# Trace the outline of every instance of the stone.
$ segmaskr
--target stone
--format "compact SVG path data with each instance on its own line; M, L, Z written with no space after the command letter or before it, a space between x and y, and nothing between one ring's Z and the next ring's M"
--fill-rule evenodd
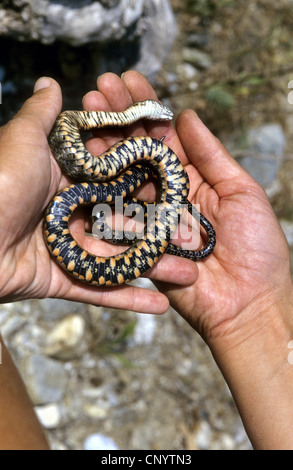
M153 341L157 326L156 317L152 315L144 314L137 314L137 320L133 336L133 340L135 344L149 344Z
M42 406L37 406L35 407L35 411L41 424L47 429L51 429L55 428L59 425L61 416L60 409L58 405L54 403Z
M84 447L83 445L84 450L119 450L118 446L117 445L114 440L110 437L99 433L95 433L97 434L92 434L87 437L84 442Z
M198 425L197 430L194 437L196 447L201 450L209 449L212 438L212 431L210 425L207 421L202 420Z
M211 35L207 30L206 32L200 33L194 33L190 34L187 38L187 42L188 46L195 47L203 48L207 46L209 43L211 39Z
M269 123L262 126L250 129L247 134L247 146L251 151L255 151L267 155L274 155L276 156L283 155L286 143L286 139L282 127L278 124L273 123Z
M81 352L81 348L86 326L85 321L80 315L69 315L62 320L51 330L46 339L46 344L44 352L48 355L64 359L68 359L74 357Z
M11 37L20 41L37 41L47 45L59 41L74 46L80 46L91 43L103 44L111 42L125 42L125 49L127 44L133 43L137 51L137 69L149 76L158 72L176 34L176 22L168 0L138 0L134 1L126 0L109 1L77 0L13 0L0 6L0 36Z
M187 47L185 47L182 52L183 56L183 59L188 63L190 63L196 67L200 69L208 69L212 64L211 57L206 53L195 48Z
M269 157L265 158L260 158L254 155L241 157L237 159L240 165L260 184L265 188L274 181L277 176L281 163L279 159Z
M286 144L286 139L282 128L279 124L270 123L254 128L249 129L247 133L245 149L242 155L240 154L237 159L243 168L257 181L265 188L272 184L277 177L282 162L282 158Z
M63 364L57 361L38 354L31 354L33 355L22 358L18 365L23 379L26 385L29 394L34 405L39 405L57 402L63 398L66 389L67 379Z

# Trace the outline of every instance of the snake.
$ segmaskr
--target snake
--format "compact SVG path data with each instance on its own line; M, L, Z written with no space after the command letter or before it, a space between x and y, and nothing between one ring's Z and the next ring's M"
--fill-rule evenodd
M73 182L56 194L49 204L45 212L43 228L44 236L49 252L61 267L75 279L94 286L117 286L131 281L143 275L158 261L162 254L166 253L191 259L195 261L203 260L213 252L216 242L216 235L212 224L188 201L189 187L189 179L186 171L174 151L165 144L162 137L160 140L147 136L131 136L120 141L98 156L92 155L86 148L80 132L111 127L123 128L143 119L158 121L170 121L173 117L172 111L158 101L152 100L144 100L133 104L123 111L63 111L56 120L48 139L53 154L63 173L67 175ZM131 201L132 193L153 176L159 186L155 214L141 238L133 240L129 247L122 253L112 256L98 256L84 249L71 234L69 222L74 211L81 205L113 204L118 196ZM185 207L192 216L198 219L207 236L206 245L200 250L185 250L171 243ZM144 209L147 203L139 203Z

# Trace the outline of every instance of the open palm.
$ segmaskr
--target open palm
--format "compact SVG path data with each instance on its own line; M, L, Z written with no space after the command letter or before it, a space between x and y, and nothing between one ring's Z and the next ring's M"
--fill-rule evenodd
M167 295L173 307L206 338L231 331L247 321L245 311L249 305L260 302L269 303L283 294L279 290L281 285L284 292L292 287L288 285L289 273L289 258L287 242L263 190L234 160L200 120L192 110L186 110L178 117L175 130L170 124L150 124L146 122L144 126L133 126L128 132L132 134L147 134L160 139L164 134L166 144L175 151L184 165L189 175L191 186L189 197L190 202L200 204L201 211L214 225L217 235L217 245L212 255L202 262L187 264L186 260L181 260L181 267L185 270L191 281L185 285L176 285L165 279L156 283L160 290ZM135 72L126 72L122 80L111 74L101 77L98 82L99 92L89 93L84 100L86 109L99 109L103 106L107 109L120 110L128 106L133 102L150 98L156 99L155 92L143 76ZM121 135L112 137L106 131L102 136L110 145ZM94 138L90 143L91 149L95 151L100 139ZM177 272L178 260L173 256L172 273Z
M0 130L1 148L0 156L1 202L0 208L1 270L0 290L2 301L36 297L55 297L160 314L167 309L169 300L176 310L203 335L207 337L216 331L233 330L241 313L241 321L246 321L243 313L248 305L260 299L270 301L274 296L281 296L274 286L281 285L286 291L289 268L287 243L263 190L232 158L192 111L185 111L178 117L176 130L169 123L138 123L122 131L102 130L88 142L88 149L95 154L101 153L118 140L129 135L149 135L159 139L165 135L165 141L177 154L188 171L191 183L189 200L200 205L201 211L214 225L217 235L217 244L214 253L206 260L196 263L176 257L164 255L159 262L148 274L156 283L162 293L127 285L116 288L94 288L81 283L68 276L50 257L44 242L42 230L42 214L49 201L57 191L68 183L51 154L46 138L61 108L61 94L58 84L50 79L50 87L39 90L26 103L14 120ZM98 79L98 91L88 93L84 99L84 108L89 109L121 111L137 100L156 99L155 92L143 76L135 72L127 72L122 79L113 74L106 74ZM99 249L99 242L84 238L84 221L82 217L77 217L72 227L86 248ZM153 191L149 184L144 193Z
M2 302L31 298L55 297L100 305L153 313L163 313L169 306L168 298L156 291L127 285L118 288L108 288L94 287L83 284L69 276L49 255L43 236L43 213L48 203L57 191L68 184L68 180L62 174L49 149L47 138L55 120L61 109L61 93L58 85L53 79L46 79L50 87L37 89L33 96L26 102L16 117L0 130L0 180L1 184L0 225L1 272L0 285L0 297ZM168 259L152 270L153 279L161 279L168 278ZM82 227L81 240L88 244L96 244L99 249L99 242L84 238L84 217L76 217L72 227L77 232ZM98 153L108 146L106 140L101 140ZM178 282L185 282L186 274L183 269Z

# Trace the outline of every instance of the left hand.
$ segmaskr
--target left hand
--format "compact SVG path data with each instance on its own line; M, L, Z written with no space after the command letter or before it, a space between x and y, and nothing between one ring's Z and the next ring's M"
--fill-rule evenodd
M11 121L0 129L0 293L0 303L30 298L54 297L116 308L133 310L141 312L162 313L168 309L169 303L165 295L153 290L126 285L119 287L95 287L84 284L70 277L50 256L43 237L43 211L56 192L69 184L68 179L63 176L50 150L47 138L60 111L62 101L60 87L53 79L43 78L36 83L34 94ZM154 267L151 273L153 279L170 279L169 263L171 256ZM188 271L178 267L178 283L189 282ZM99 151L109 146L111 138L103 141ZM77 227L85 221L80 217L72 224ZM99 247L99 241L95 240L95 246ZM178 265L182 266L178 259Z

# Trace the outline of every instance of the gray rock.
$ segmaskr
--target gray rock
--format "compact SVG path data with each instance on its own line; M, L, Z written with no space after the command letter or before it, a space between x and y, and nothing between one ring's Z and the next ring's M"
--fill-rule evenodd
M78 313L82 313L86 310L86 306L84 304L76 302L59 299L51 299L49 298L38 301L38 305L42 312L42 317L47 320L54 320L73 314Z
M103 43L119 41L133 42L139 51L139 56L137 62L137 69L149 76L155 73L159 70L176 34L176 23L168 0L115 0L110 1L76 0L72 1L64 0L11 0L0 7L0 36L7 36L22 41L38 41L44 44L51 44L57 41L61 41L74 46L79 46L90 43ZM162 29L162 20L165 25Z
M281 164L281 160L277 158L273 158L269 156L263 159L261 156L251 155L253 156L248 156L240 157L237 159L241 166L260 184L265 188L273 182L277 176Z
M207 31L206 31L202 33L193 33L188 36L187 41L188 46L201 48L206 47L209 43L211 39L211 34Z
M268 187L276 178L280 168L286 143L286 139L281 126L277 124L273 123L250 129L247 134L246 139L246 149L236 158L243 168L257 181L264 187Z
M210 56L206 53L199 50L195 48L187 47L185 47L182 52L184 60L189 63L200 69L207 69L212 65L212 61Z
M168 0L144 0L144 13L139 22L138 27L141 35L140 40L140 58L135 67L136 69L152 80L157 72L160 70L163 62L172 45L177 33L177 27L175 18L173 14ZM139 2L131 2L135 3Z
M282 127L278 124L271 123L255 128L249 129L247 136L247 145L250 150L258 152L262 154L266 154L279 156L283 154L286 143L286 139Z
M57 402L64 396L67 380L63 364L54 360L38 354L34 354L30 356L23 358L20 362L19 366L22 377L26 385L29 394L32 400L35 405L40 405Z

